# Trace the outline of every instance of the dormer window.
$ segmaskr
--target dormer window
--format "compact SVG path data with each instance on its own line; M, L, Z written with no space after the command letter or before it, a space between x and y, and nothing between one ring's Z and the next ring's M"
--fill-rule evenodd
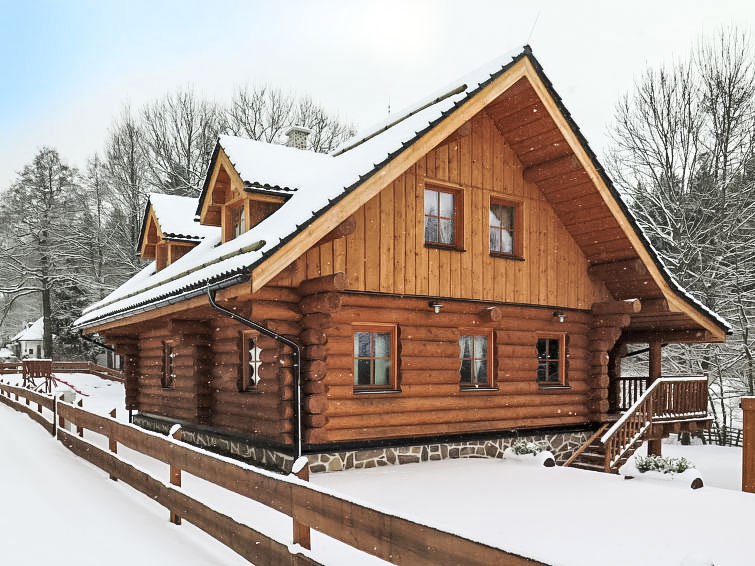
M229 206L227 218L226 241L238 237L246 231L246 223L244 202L242 202Z

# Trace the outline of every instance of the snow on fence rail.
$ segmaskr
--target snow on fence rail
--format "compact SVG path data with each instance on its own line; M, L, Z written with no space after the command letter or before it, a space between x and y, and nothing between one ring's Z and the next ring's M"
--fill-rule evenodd
M284 476L208 452L143 429L92 413L59 400L24 389L0 383L0 401L28 414L53 434L71 451L109 473L112 479L120 479L168 508L173 519L182 517L254 563L318 566L310 552L292 553L290 546L270 538L190 497L172 485L154 477L119 458L116 451L118 443L167 464L171 467L171 483L180 487L180 472L184 471L285 514L293 519L293 541L305 545L309 539L309 529L313 529L357 549L396 565L443 566L469 565L474 566L546 566L539 562L517 555L360 504L293 476ZM106 436L109 440L110 452L83 439L85 429ZM19 396L52 410L52 423L19 401ZM65 420L76 426L78 436L63 429Z
M70 362L58 361L52 361L52 371L59 373L88 373L108 380L124 383L126 383L121 371L103 366L87 361L74 361ZM0 363L0 375L4 375L22 373L22 362Z

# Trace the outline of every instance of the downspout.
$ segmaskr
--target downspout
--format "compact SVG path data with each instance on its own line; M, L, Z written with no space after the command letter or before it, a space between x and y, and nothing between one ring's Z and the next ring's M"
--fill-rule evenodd
M302 428L301 379L301 363L300 365L301 353L300 346L295 342L258 323L248 319L217 304L215 300L216 292L223 282L220 282L213 285L208 284L207 291L210 306L214 309L228 317L279 342L292 348L293 352L293 364L295 375L295 388L294 409L296 424L294 432L295 432L296 459L302 456Z

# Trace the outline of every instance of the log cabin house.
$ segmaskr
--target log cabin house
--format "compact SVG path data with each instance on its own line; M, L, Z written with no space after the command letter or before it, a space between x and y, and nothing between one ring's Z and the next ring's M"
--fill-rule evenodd
M145 217L141 254L158 260L100 302L89 307L75 325L105 338L125 359L126 405L139 425L164 432L178 421L187 441L285 470L299 453L309 455L313 472L464 456L498 456L517 437L547 442L559 461L612 471L646 438L658 452L660 439L669 432L707 426L707 384L704 378L671 379L661 375L661 346L672 343L725 341L729 326L684 291L665 269L572 120L528 46L474 72L390 120L356 136L330 155L301 150L305 130L294 129L289 147L223 135L218 139L196 209L181 208L182 220L210 230L184 250L171 236L188 230L168 227L160 210L162 195L152 195ZM649 344L650 365L647 378L621 378L621 359L642 347Z

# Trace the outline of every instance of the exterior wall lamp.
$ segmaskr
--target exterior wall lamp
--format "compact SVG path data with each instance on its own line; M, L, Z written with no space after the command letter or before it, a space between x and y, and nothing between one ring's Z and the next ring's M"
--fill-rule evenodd
M564 323L565 319L565 315L563 311L559 310L555 311L554 310L553 316L559 319L559 323Z
M440 302L434 300L429 302L429 306L433 309L435 314L439 314L443 306Z

